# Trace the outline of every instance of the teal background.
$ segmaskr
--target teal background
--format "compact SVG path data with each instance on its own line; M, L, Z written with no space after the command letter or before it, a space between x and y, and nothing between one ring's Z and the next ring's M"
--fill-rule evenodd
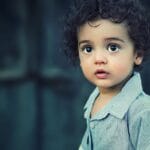
M0 2L0 81L0 149L3 150L76 150L81 140L85 127L85 123L83 117L83 107L85 102L93 88L93 86L84 79L79 67L75 67L71 66L61 50L62 34L62 27L61 18L71 2L71 0L4 0ZM142 79L145 92L150 94L150 71L149 67L150 63L148 61L145 68L142 72ZM150 3L147 1L142 1L149 7Z

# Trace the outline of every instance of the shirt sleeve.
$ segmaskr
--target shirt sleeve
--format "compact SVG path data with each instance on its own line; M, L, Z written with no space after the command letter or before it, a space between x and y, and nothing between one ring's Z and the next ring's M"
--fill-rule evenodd
M131 129L130 134L131 140L133 145L135 149L136 150L150 150L150 110L145 110L145 111L138 113L135 119L134 121L133 119L133 124L131 126L130 131Z

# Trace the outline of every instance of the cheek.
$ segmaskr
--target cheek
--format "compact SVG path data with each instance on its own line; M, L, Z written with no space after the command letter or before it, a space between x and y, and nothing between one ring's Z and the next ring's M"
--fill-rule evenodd
M133 66L134 66L134 62L130 60L134 59L133 58L129 58L128 56L128 58L124 57L124 58L114 60L113 62L115 63L112 64L112 68L115 68L113 69L120 73L128 72L128 71L132 70Z
M89 69L88 70L89 67L87 63L82 61L81 60L80 65L81 69L84 74L86 74L87 73Z
M89 78L90 75L91 77L91 63L87 61L82 61L84 60L80 61L80 66L83 73L85 77Z
M82 55L79 57L80 61L80 66L82 70L90 67L92 62L91 61L89 58L83 57Z

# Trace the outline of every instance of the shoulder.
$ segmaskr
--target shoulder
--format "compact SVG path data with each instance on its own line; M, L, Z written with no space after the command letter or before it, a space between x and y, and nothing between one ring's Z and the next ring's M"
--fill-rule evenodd
M150 96L144 93L141 94L141 95L137 97L137 98L133 103L129 109L128 114L128 124L130 136L132 143L137 149L145 149L149 147L150 147L150 128Z
M149 113L150 113L150 95L145 94L147 93L142 92L131 105L128 112L129 117L133 119L131 120L138 118L136 117L140 117L142 114Z
M127 113L128 122L130 129L134 129L133 130L137 128L138 129L142 122L142 126L143 125L148 123L149 124L150 120L150 96L146 94L143 92L142 92L131 105ZM150 130L150 126L149 126L149 130Z

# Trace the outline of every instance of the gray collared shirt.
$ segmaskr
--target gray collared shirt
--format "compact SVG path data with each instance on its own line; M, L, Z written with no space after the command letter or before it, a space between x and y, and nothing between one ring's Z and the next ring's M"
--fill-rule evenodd
M84 116L87 122L87 127L81 144L80 149L85 150L150 150L150 97L144 93L142 88L140 74L138 73L134 73L133 77L126 83L119 94L112 98L112 100L103 108L91 118L90 117L91 110L94 102L96 98L100 93L97 87L90 96L84 108L85 112Z

